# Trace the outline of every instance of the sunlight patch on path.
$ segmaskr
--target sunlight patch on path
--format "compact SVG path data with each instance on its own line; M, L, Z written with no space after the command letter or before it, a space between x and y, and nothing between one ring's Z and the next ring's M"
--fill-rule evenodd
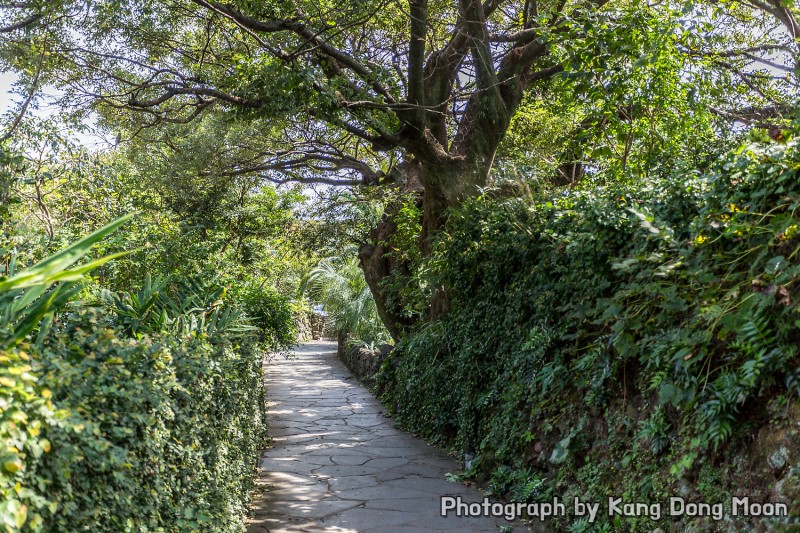
M407 433L395 429L391 420L382 414L383 408L349 373L335 357L336 343L316 342L302 345L291 359L276 358L266 366L269 397L270 434L274 445L263 454L260 463L259 491L254 499L253 516L248 523L248 533L311 532L411 532L420 531L497 532L509 523L502 519L488 518L442 517L439 512L441 496L461 496L465 502L479 502L484 496L477 490L445 480L445 474L459 468L455 460ZM517 525L513 531L528 531Z

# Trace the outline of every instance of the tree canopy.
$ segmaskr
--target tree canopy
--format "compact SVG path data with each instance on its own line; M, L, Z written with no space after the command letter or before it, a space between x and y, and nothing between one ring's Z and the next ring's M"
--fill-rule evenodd
M717 158L736 122L757 126L778 135L796 97L800 51L798 9L778 0L731 0L723 2L646 2L638 0L501 0L320 2L186 1L76 2L12 2L1 6L2 63L22 73L21 91L27 95L20 116L41 85L57 86L61 105L79 114L94 111L123 144L146 155L149 160L212 191L233 183L290 182L417 192L422 200L421 248L427 253L431 235L441 228L447 210L474 195L491 180L522 173L548 185L578 185L582 180L635 179L680 167L700 167ZM368 282L383 308L379 283L394 266L383 243L393 230L388 220L360 253ZM386 321L397 320L396 314L384 308Z

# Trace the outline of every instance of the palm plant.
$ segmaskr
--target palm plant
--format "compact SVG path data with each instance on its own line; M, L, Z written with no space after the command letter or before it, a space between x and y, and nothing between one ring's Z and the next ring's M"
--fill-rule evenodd
M20 272L16 272L16 265L13 257L9 262L7 269L7 276L0 277L0 349L8 349L20 343L38 327L41 340L51 324L53 315L74 297L81 289L80 283L85 274L105 263L129 252L122 252L106 256L76 267L71 266L90 252L91 247L131 219L133 213L119 218L63 250ZM8 250L0 250L0 255L4 254Z
M104 289L100 295L102 300L113 313L116 323L130 334L144 333L171 332L183 336L203 333L212 338L234 338L253 334L257 328L252 325L242 309L223 300L227 290L216 281L207 282L199 278L182 280L172 291L168 291L168 280L161 276L152 277L148 273L139 291L126 291L115 293Z
M157 305L161 292L166 285L166 279L158 275L154 280L148 273L141 289L137 291L114 293L106 289L101 290L100 297L113 311L117 322L128 332L135 335L144 326L153 323L163 327L165 320L165 314Z
M226 338L231 339L254 335L258 328L252 325L250 319L239 305L226 299L227 289L216 280L205 280L199 277L182 279L173 297L165 294L161 298L162 308L170 318L174 320L174 330L179 334L186 335L196 333L204 333L211 338Z
M390 335L378 316L376 305L356 257L352 255L324 258L307 276L303 289L314 299L323 304L324 309L332 318L338 332L347 334L368 344L372 344L390 341Z

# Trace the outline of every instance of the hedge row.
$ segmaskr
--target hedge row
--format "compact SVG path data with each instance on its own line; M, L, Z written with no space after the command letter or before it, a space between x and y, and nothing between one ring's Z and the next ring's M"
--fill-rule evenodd
M253 343L234 344L218 340L213 343L202 335L183 338L168 334L127 338L104 325L108 321L85 308L72 314L58 336L41 347L22 345L0 355L0 432L6 444L0 455L0 521L8 531L241 531L256 461L265 439L263 383L261 377L262 354Z
M449 229L422 272L434 272L433 279L421 279L419 286L447 286L452 311L441 320L422 326L399 346L392 360L384 364L380 389L402 424L459 450L474 449L479 456L476 473L489 477L492 489L525 501L572 495L598 499L617 494L635 501L658 501L680 489L689 496L729 502L725 492L742 483L743 466L732 458L764 426L786 419L800 391L800 293L800 146L794 141L783 144L751 145L731 154L710 175L683 175L655 185L572 192L545 197L506 199L483 195L452 215ZM771 492L776 478L763 478L753 470L747 477L757 498L785 497ZM790 451L775 476L789 476L800 459L792 448L796 430L784 442ZM632 528L654 526L645 519L627 523Z

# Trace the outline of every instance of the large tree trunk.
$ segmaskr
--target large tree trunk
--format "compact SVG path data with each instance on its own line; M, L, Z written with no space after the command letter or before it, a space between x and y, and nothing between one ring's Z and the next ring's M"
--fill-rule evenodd
M420 194L422 205L422 231L419 244L423 256L429 256L437 233L445 227L448 209L459 204L467 198L479 194L480 188L486 185L488 173L486 163L428 164L412 159L401 167L403 190ZM402 303L391 299L382 282L394 273L406 276L410 274L408 266L396 258L397 254L392 254L391 236L398 230L391 213L386 213L377 227L372 230L369 243L360 248L359 257L364 274L376 302L379 314L395 341L399 339L405 329L414 323L413 319L402 315ZM438 287L434 293L429 312L430 319L435 320L449 310L449 300L447 287Z
M403 331L415 321L411 318L403 315L399 302L393 301L382 283L394 273L409 275L408 265L398 259L397 254L392 254L392 236L397 232L397 226L393 219L394 213L386 212L376 227L370 233L370 242L359 249L359 260L368 285L375 301L379 316L395 341L398 341ZM422 197L422 167L418 161L411 159L394 170L395 178L404 192L416 194Z
M432 245L440 231L445 228L449 209L458 205L468 198L479 194L481 189L487 185L488 173L484 164L477 165L473 164L443 165L432 165L423 173L425 186L423 196L423 209L422 232L420 239L420 245L423 256L428 256L432 251ZM436 320L450 310L449 290L445 285L436 288L431 300L431 306L429 312L430 320Z
M390 237L396 232L397 227L391 216L386 214L377 227L372 230L370 237L372 242L361 247L359 251L359 260L367 282L375 301L379 316L394 340L398 341L404 329L413 324L413 320L408 317L402 315L402 308L392 301L382 282L395 272L408 275L408 268L391 253Z

